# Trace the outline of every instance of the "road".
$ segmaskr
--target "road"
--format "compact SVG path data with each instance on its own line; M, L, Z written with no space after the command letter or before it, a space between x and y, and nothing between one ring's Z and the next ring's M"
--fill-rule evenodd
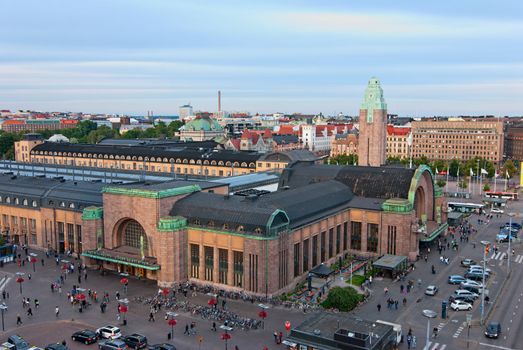
M489 339L484 336L484 326L480 325L481 309L481 299L476 300L471 312L473 320L469 338L466 321L467 311L449 311L446 319L441 319L442 302L447 299L459 286L447 284L448 275L463 275L467 270L459 265L463 258L471 258L479 262L483 259L483 247L479 242L485 239L494 243L500 226L509 221L507 212L522 213L523 201L516 201L509 204L508 208L501 217L495 217L487 224L478 224L478 215L473 215L468 219L478 231L469 237L469 243L460 243L458 251L446 250L442 254L450 258L450 265L440 264L438 251L433 247L430 253L422 251L422 259L415 264L416 269L407 276L407 281L392 282L387 279L373 281L373 296L369 302L357 310L356 314L372 319L379 319L402 324L406 335L410 327L417 338L417 348L422 350L427 340L427 318L422 315L422 310L429 309L437 312L438 316L430 321L430 334L435 326L439 330L437 338L429 337L429 350L467 349L467 338L471 349L523 349L521 338L523 331L523 317L521 300L523 300L523 248L521 243L512 244L516 254L511 256L512 272L510 278L502 290L503 283L507 278L507 257L508 243L498 244L498 254L494 253L492 249L489 254L488 268L492 269L493 274L487 282L487 287L492 303L485 307L486 322L493 320L501 322L504 334L498 339ZM400 294L400 284L406 285L408 280L415 280L415 287L409 294ZM438 286L440 290L436 296L425 296L424 289L431 284ZM386 300L390 298L399 301L399 309L388 309ZM431 265L435 265L436 275L431 274ZM407 306L401 306L404 296L407 300ZM381 311L376 310L378 302L382 306ZM423 258L426 253L429 261L425 262ZM386 296L384 292L386 286L389 290ZM521 216L516 219L521 224ZM423 283L418 287L418 279ZM406 349L407 345L403 343L402 348ZM481 218L485 220L484 214Z

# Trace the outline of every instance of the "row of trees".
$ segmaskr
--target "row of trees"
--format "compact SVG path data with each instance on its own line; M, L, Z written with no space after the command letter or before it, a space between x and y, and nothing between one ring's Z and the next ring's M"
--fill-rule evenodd
M80 121L75 128L58 130L43 130L38 132L46 139L55 134L61 134L68 138L71 143L88 143L95 144L106 138L130 139L153 138L167 137L171 139L183 124L183 122L176 120L167 125L163 122L159 122L158 124L151 128L143 130L139 129L130 130L120 136L119 130L104 126L97 126L97 124L91 121ZM27 132L9 133L0 130L0 152L4 159L14 159L14 143L22 139Z

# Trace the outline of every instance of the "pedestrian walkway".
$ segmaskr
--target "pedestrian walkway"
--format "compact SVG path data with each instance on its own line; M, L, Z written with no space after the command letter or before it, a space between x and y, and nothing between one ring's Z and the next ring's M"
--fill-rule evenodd
M428 345L428 349L431 350L445 350L447 346L446 344L441 344L437 342L435 342L429 341Z
M453 335L453 338L458 338L461 333L465 328L465 326L463 323L456 331Z
M4 277L0 278L0 291L3 291L6 287L11 279L11 277L7 276L2 276Z

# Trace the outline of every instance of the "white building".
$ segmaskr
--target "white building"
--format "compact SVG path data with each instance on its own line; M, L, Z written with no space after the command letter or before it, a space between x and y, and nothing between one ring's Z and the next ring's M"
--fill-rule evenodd
M301 126L301 132L300 139L303 145L303 147L313 152L326 153L328 154L331 150L332 144L337 134L344 134L351 130L351 125L311 125L305 124Z
M179 119L183 120L190 116L193 116L193 107L189 104L185 104L187 105L180 106L179 109Z

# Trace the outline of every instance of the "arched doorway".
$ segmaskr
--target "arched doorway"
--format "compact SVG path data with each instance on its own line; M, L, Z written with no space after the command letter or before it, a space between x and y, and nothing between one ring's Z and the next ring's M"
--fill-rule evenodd
M146 233L141 224L135 220L131 219L126 219L118 225L117 224L116 235L117 250L131 257L142 260L151 255L151 246ZM143 269L131 266L122 265L118 267L120 272L126 272L132 275L139 275L144 276L145 272Z
M420 186L416 189L414 203L416 215L416 217L419 221L421 219L426 220L427 215L426 208L426 196L425 191L423 187Z

